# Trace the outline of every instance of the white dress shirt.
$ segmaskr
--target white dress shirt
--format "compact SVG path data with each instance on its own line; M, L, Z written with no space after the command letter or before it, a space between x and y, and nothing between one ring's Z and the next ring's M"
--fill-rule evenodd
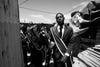
M62 30L62 34L61 39L63 37L64 31L65 26L63 24ZM60 32L60 26L58 24L57 29L57 31Z

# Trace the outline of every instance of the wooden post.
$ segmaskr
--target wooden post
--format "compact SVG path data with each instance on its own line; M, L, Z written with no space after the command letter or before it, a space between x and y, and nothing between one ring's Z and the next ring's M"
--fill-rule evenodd
M20 40L20 36L19 21L19 13L18 0L0 0L0 67L23 67L23 58L21 45Z

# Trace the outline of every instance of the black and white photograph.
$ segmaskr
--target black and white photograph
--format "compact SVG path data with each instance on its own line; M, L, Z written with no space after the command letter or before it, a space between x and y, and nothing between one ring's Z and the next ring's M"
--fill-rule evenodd
M100 67L100 0L0 0L0 67Z

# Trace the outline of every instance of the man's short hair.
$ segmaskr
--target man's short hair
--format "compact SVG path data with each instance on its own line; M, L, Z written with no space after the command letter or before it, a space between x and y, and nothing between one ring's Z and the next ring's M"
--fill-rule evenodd
M55 18L57 18L58 14L62 15L64 17L63 13L59 13L61 12L57 13Z

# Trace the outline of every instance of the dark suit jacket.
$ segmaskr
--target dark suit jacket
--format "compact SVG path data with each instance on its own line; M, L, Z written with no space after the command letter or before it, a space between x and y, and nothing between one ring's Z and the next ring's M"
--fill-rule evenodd
M65 25L64 30L64 31L62 39L68 48L68 44L73 33L73 31L71 27L66 24L64 24ZM59 61L62 57L57 47L56 46L55 44L54 49L54 56L55 60ZM58 30L57 31L57 26L52 27L55 28L55 33L59 36L60 36Z

